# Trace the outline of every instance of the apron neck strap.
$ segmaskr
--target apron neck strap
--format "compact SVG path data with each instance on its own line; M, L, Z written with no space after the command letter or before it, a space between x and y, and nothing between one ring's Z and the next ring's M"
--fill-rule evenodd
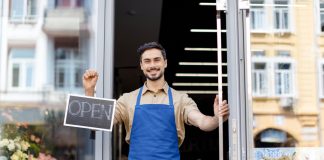
M142 86L139 91L137 98L136 105L140 105L141 96L142 94L143 86Z
M169 105L173 105L173 98L172 94L171 89L169 86L168 91ZM138 94L137 98L136 105L140 105L141 95L142 97L143 86L142 86L139 91Z
M173 98L170 86L168 89L169 105L173 105Z

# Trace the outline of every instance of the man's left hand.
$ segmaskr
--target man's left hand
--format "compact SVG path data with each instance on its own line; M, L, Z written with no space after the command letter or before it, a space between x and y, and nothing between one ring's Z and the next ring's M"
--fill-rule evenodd
M219 116L223 117L223 121L226 121L228 119L229 115L229 105L228 105L226 100L223 100L221 104L221 106L219 106L219 97L217 94L214 100L214 118L218 118Z

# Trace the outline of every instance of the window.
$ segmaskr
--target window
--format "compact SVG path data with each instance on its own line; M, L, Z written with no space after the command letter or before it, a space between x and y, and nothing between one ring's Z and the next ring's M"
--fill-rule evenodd
M55 57L55 87L59 89L63 89L74 90L82 88L82 76L84 69L84 63L78 50L73 48L59 48L56 50Z
M280 32L284 31L286 32L291 30L291 19L290 21L291 13L291 9L289 6L289 0L251 0L251 12L250 16L251 22L251 31L254 32L258 32L262 31L265 32L269 30L271 31Z
M267 79L268 81L267 74L267 63L265 62L255 62L253 63L252 76L253 92L252 92L254 96L266 96L267 94Z
M34 66L34 49L24 48L26 49L18 48L14 48L10 50L9 63L9 88L12 89L30 89L35 86L34 85L34 76L35 78L34 71L35 67Z
M320 22L321 32L324 32L324 0L320 0Z
M10 17L11 22L20 23L28 23L35 22L36 18L36 7L37 3L36 0L11 0L11 4Z
M251 0L251 30L256 31L260 30L264 30L265 28L265 12L264 5L263 7L264 1L262 0Z
M253 96L260 97L269 95L268 94L268 81L267 72L268 65L267 58L265 58L265 52L263 51L252 51L253 60L252 65L252 92Z
M274 3L275 4L274 11L274 26L275 30L283 31L288 30L289 30L290 26L289 25L289 15L288 0L275 0Z
M293 85L292 76L292 63L286 62L275 62L275 95L280 96L292 96L292 83Z
M289 51L278 51L278 57L274 58L259 56L255 53L262 53L261 51L257 51L252 53L253 57L252 58L252 93L254 97L263 97L267 96L282 97L294 97L294 92L293 88L294 84L293 69L293 60L289 57L286 56L291 54Z

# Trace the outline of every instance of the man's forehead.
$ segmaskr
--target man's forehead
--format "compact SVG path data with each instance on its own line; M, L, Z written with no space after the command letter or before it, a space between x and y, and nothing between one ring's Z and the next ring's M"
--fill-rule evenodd
M163 57L162 54L162 52L160 50L156 49L151 49L144 51L144 53L142 55L143 60L144 59L149 58L154 58Z

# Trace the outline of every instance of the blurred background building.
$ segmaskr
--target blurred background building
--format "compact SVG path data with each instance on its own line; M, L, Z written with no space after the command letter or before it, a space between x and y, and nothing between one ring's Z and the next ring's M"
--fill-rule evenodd
M317 147L323 145L324 126L323 90L323 49L324 45L323 32L323 13L324 1L274 0L251 0L250 21L251 19L251 45L252 67L252 83L254 126L253 132L254 134L255 147Z
M2 135L3 137L10 127L5 128L6 125L14 125L19 126L24 124L28 125L26 129L30 130L31 134L42 139L37 145L40 145L41 152L53 154L59 159L93 159L93 147L87 130L80 130L62 126L67 93L72 93L83 94L82 85L82 75L84 71L89 65L91 57L90 53L94 53L94 37L92 13L92 1L86 0L1 0L1 18L0 69L0 114L0 123L2 126Z

